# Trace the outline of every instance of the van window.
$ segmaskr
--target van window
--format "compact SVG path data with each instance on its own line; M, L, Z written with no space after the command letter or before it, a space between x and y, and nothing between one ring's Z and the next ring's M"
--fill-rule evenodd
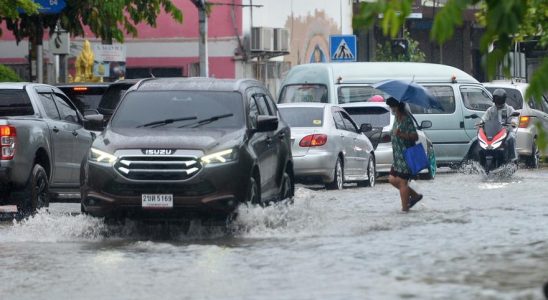
M456 108L455 101L455 97L451 86L425 86L432 94L440 104L444 110L442 110L435 108L426 108L413 104L409 104L412 114L451 114L455 112Z
M492 106L492 101L488 94L482 89L477 87L462 86L460 88L464 106L469 109L474 110L481 111L485 111ZM522 104L522 99L521 102Z
M338 104L357 102L368 102L372 96L377 95L383 96L383 98L387 98L384 92L378 90L370 86L343 86L338 89Z
M327 86L319 84L296 84L294 85L288 85L284 87L280 95L279 103L309 102L324 103L328 103L328 93Z

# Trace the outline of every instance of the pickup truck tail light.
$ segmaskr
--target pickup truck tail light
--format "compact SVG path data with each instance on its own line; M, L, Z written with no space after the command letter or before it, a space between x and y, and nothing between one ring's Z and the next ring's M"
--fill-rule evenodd
M520 116L519 124L519 128L526 128L528 127L531 120L531 117L527 116Z
M1 125L0 128L0 139L1 159L4 160L12 160L15 154L16 130L15 127L11 126Z
M323 134L311 134L313 135L308 135L302 138L299 144L300 147L313 147L322 146L326 144L327 140L327 135Z

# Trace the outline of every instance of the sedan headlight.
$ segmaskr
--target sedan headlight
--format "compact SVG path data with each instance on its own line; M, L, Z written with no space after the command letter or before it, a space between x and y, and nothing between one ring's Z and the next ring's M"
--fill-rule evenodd
M89 160L91 161L101 163L106 163L111 164L115 162L117 158L116 156L106 152L93 148L90 149Z
M224 163L233 161L237 159L237 151L234 150L236 149L229 149L225 150L210 154L204 156L200 158L200 160L204 165L218 163Z

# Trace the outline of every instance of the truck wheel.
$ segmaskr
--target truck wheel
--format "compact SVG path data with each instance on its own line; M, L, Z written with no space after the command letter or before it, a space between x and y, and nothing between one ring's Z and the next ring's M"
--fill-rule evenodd
M246 198L246 202L253 204L258 204L263 205L261 198L259 186L255 178L251 177L249 180L247 193Z
M286 169L283 175L282 179L280 197L280 201L284 200L289 199L291 200L294 195L294 184L292 178L288 173Z
M24 196L20 201L20 210L25 214L30 214L34 213L38 209L49 206L49 183L47 175L45 169L41 165L37 164L32 168L31 176L28 181L27 185L23 194Z

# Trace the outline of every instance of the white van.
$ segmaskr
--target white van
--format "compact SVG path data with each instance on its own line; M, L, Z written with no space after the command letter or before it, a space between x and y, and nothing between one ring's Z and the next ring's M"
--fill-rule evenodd
M384 93L373 88L371 84L388 79L412 80L428 88L441 104L445 110L433 109L427 109L413 105L409 106L415 116L419 124L424 120L432 121L432 127L424 130L433 143L438 166L445 166L458 164L465 160L476 137L477 131L474 125L477 121L469 117L474 114L481 116L492 104L491 95L476 79L459 69L445 65L424 63L392 62L359 62L355 63L319 63L299 65L292 68L281 85L278 103L305 102L322 102L339 104L368 101L370 97L377 94L388 98Z

